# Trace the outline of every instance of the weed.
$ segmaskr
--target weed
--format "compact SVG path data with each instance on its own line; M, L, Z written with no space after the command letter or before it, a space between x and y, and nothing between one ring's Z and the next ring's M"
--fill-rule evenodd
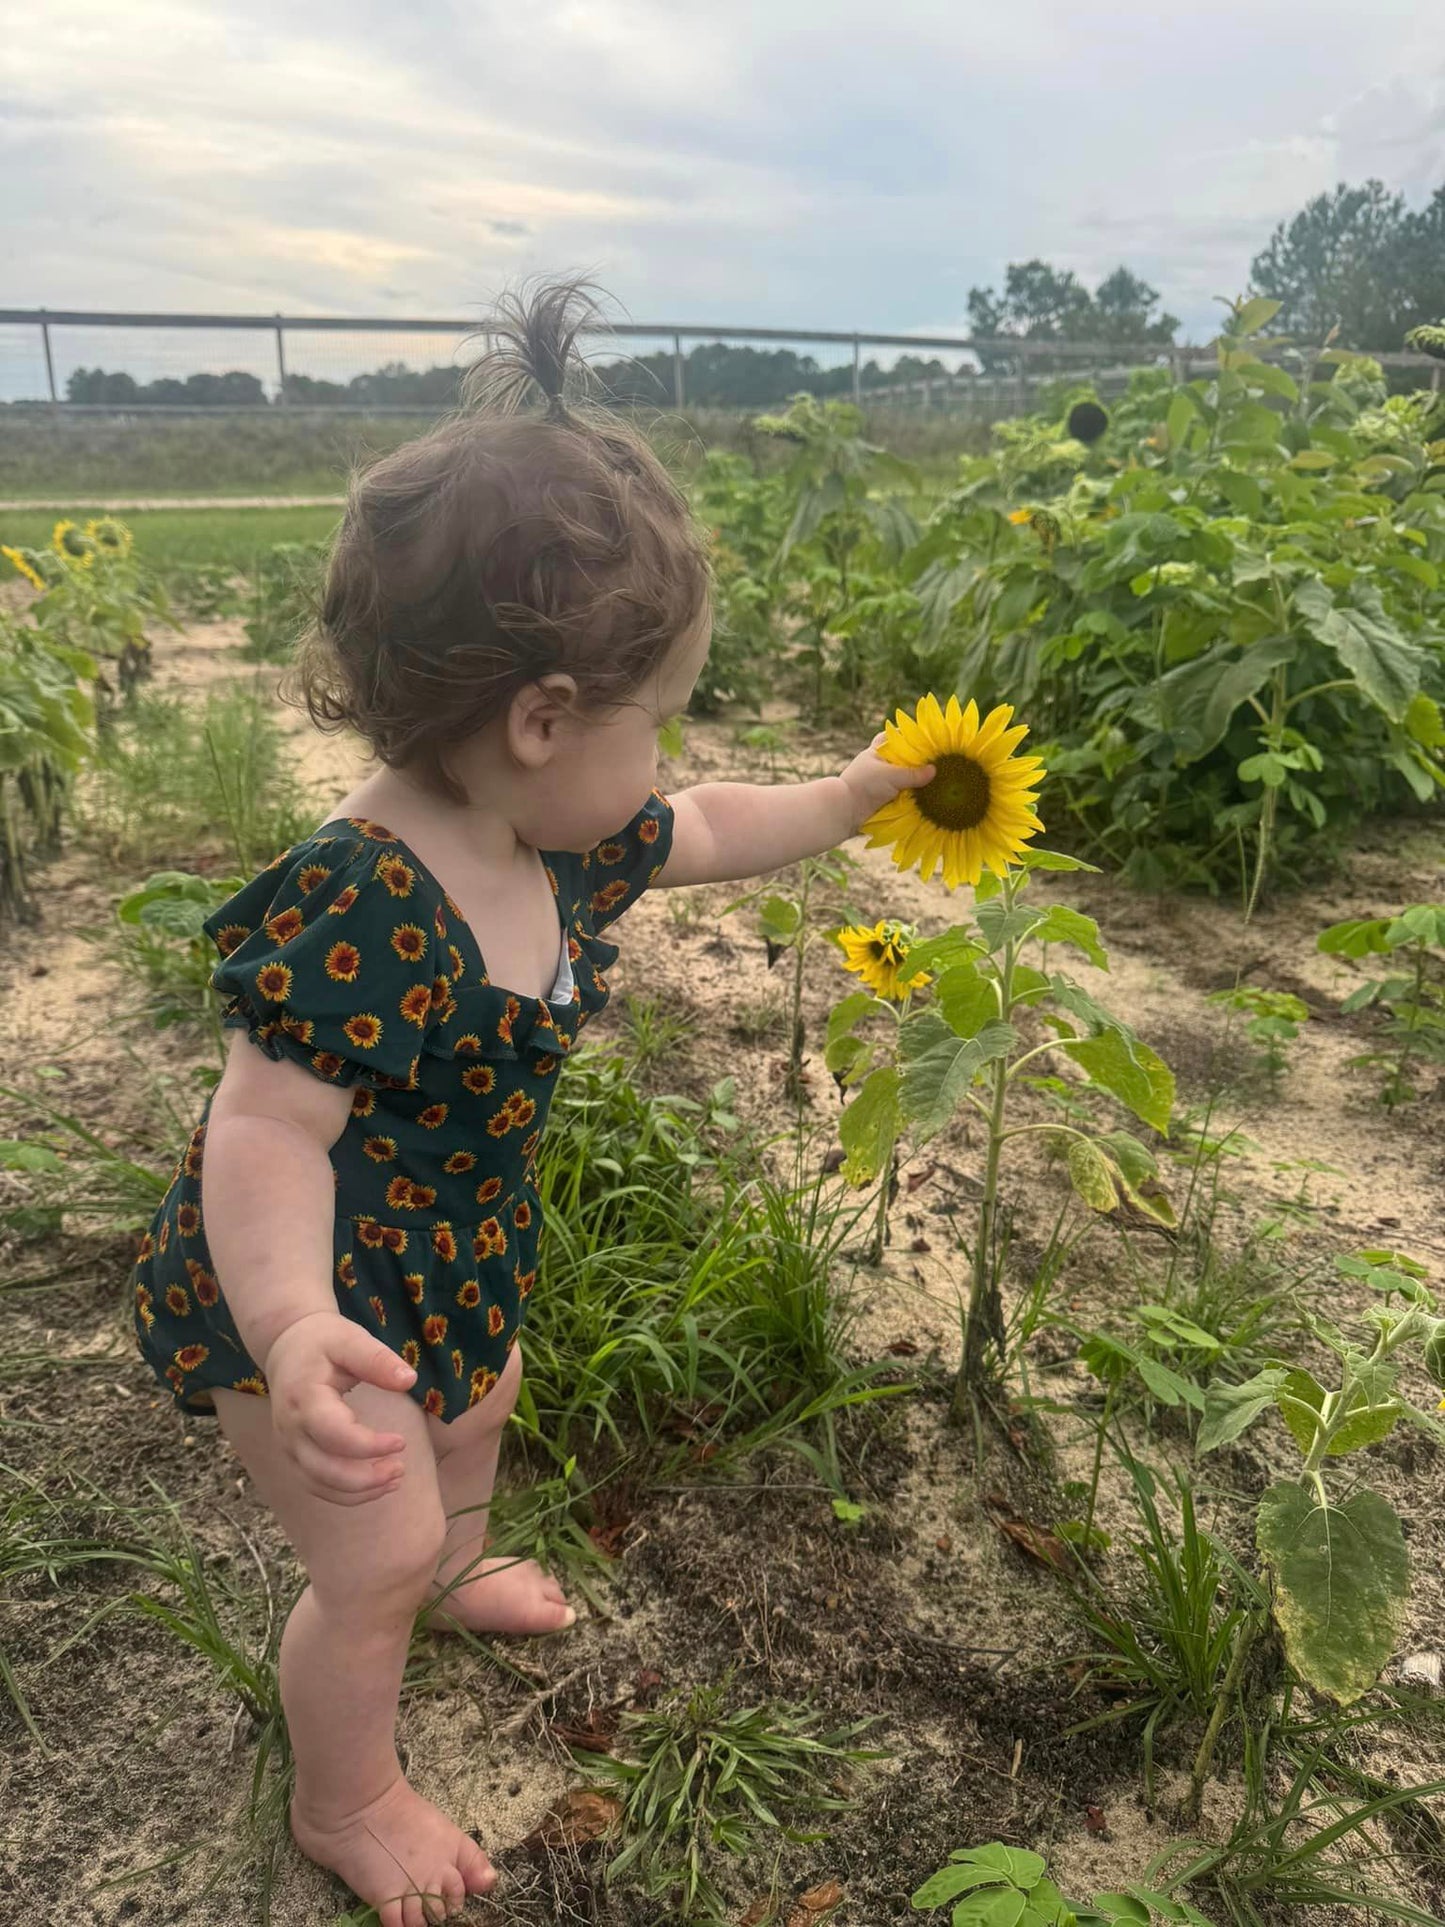
M617 1743L621 1757L579 1756L579 1766L621 1802L619 1833L625 1843L608 1868L609 1882L629 1877L654 1897L676 1896L677 1918L689 1927L712 1927L730 1917L714 1874L718 1856L746 1854L766 1835L788 1825L788 1814L808 1817L845 1811L851 1801L837 1789L842 1775L886 1756L855 1744L871 1722L833 1726L818 1712L789 1705L755 1705L728 1711L729 1683L696 1687L690 1694L627 1717ZM817 1832L792 1837L818 1839Z
M644 1076L676 1057L694 1034L695 1025L689 1014L660 997L629 995L624 999L622 1020L623 1048L630 1064L637 1074Z
M1149 1927L1156 1915L1168 1923L1188 1923L1188 1927L1212 1927L1204 1915L1177 1895L1142 1886L1096 1895L1089 1905L1065 1899L1047 1874L1045 1860L1037 1853L997 1843L951 1853L949 1865L932 1876L910 1898L915 1911L932 1911L953 1903L953 1927L1006 1927L1006 1923L1023 1923L1023 1927L1107 1927L1107 1923L1126 1923L1128 1927Z
M1341 1005L1346 1014L1372 1007L1384 1011L1388 1018L1383 1043L1353 1060L1356 1064L1385 1066L1388 1074L1381 1096L1386 1105L1396 1105L1418 1095L1410 1079L1415 1063L1445 1064L1445 905L1416 904L1393 917L1347 921L1327 928L1317 940L1322 953L1359 960L1373 956L1398 960L1400 967L1385 977L1366 979Z
M84 822L111 861L133 871L223 847L232 869L250 874L312 827L283 751L283 740L265 684L257 680L218 688L199 706L168 695L141 698L105 732L81 803Z
M1245 1034L1250 1044L1255 1046L1257 1067L1276 1090L1287 1066L1289 1050L1309 1018L1309 1008L1301 999L1290 993L1243 984L1211 994L1209 1002L1246 1017Z

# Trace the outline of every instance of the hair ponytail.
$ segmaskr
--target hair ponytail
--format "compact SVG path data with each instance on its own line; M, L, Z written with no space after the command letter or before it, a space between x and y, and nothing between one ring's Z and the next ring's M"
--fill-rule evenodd
M585 398L591 375L578 343L579 335L604 327L603 314L591 283L580 279L537 282L503 295L480 331L490 340L487 350L467 371L461 388L465 408L496 416L520 415L537 395L543 400L545 420L564 422L573 417L568 398Z

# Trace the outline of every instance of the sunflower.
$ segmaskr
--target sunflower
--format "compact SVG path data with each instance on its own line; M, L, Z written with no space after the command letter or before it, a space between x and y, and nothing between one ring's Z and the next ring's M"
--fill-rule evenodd
M851 926L836 931L835 939L844 953L844 967L861 978L879 997L901 1002L910 991L923 987L931 980L926 972L907 972L906 961L911 945L911 934L905 926L893 920L884 920L871 927Z
M477 1307L481 1301L481 1292L478 1279L473 1278L464 1281L457 1291L456 1300L459 1305L468 1309Z
M123 556L130 553L133 540L131 532L125 524L110 516L89 520L85 525L85 533L98 547Z
M423 1409L429 1416L440 1418L445 1414L445 1400L441 1391L435 1387L431 1387L426 1391L423 1401Z
M43 591L47 585L45 580L26 551L10 546L0 546L0 552L16 571L26 579L38 590Z
M426 932L416 924L404 923L394 928L391 939L392 948L406 961L418 961L424 957L428 941Z
M870 847L892 846L893 862L902 869L917 865L925 882L940 865L946 886L977 885L985 867L1001 878L1027 841L1043 827L1033 810L1042 769L1041 759L1013 755L1028 730L1023 724L1009 728L1013 707L1001 704L981 721L974 700L961 709L956 696L950 697L946 711L932 694L921 699L913 716L900 709L894 722L885 724L885 742L878 752L882 760L904 769L934 765L934 778L918 789L902 790L861 826Z
M481 1222L473 1237L473 1255L479 1262L493 1256L504 1256L507 1250L507 1239L499 1220L493 1216Z
M481 1401L497 1382L498 1374L485 1367L479 1366L473 1370L470 1380L469 1397L469 1405L474 1405Z
M423 1322L423 1339L429 1344L438 1345L444 1342L449 1322L446 1314L431 1314Z
M62 520L57 523L52 531L51 544L54 551L84 568L93 566L97 544L81 530L74 521Z

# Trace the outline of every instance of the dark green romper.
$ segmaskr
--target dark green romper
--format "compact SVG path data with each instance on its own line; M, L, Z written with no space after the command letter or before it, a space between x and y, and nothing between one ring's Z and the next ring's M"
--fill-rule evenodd
M517 1341L535 1274L540 1211L534 1181L536 1153L556 1077L582 1026L609 998L603 972L618 953L599 933L651 884L668 857L672 809L656 792L631 823L587 854L542 853L559 908L559 975L547 1000L521 996L490 983L477 941L442 888L410 851L375 822L333 823L286 853L216 913L205 927L224 958L215 975L228 1026L244 1028L269 1057L297 1060L317 1076L353 1089L351 1115L330 1153L337 1185L333 1283L338 1307L417 1368L413 1397L447 1421L486 1395ZM242 1343L213 1271L202 1218L203 1116L138 1257L135 1291L137 1332L143 1353L184 1409L210 1411L216 1386L264 1395L265 1377Z

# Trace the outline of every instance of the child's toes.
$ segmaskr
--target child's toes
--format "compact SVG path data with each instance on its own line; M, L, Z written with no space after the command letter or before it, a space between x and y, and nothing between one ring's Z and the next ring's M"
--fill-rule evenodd
M457 1857L457 1866L464 1882L466 1893L483 1893L491 1890L496 1881L496 1873L486 1855L477 1844L464 1836L462 1845Z
M461 1912L465 1907L467 1896L466 1883L459 1867L450 1867L444 1870L439 1882L439 1888L445 1904L447 1917Z

